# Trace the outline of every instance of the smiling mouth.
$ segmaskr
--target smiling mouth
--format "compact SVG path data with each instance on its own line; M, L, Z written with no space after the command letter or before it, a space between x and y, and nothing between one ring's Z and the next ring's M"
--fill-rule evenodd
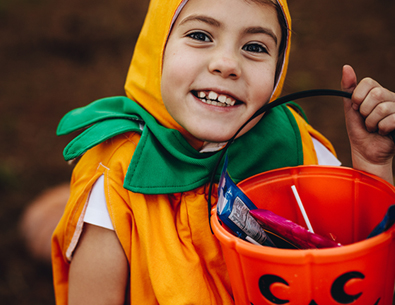
M199 99L204 103L211 105L222 107L230 107L240 103L242 102L238 101L232 97L224 94L219 94L213 91L192 91L192 94Z

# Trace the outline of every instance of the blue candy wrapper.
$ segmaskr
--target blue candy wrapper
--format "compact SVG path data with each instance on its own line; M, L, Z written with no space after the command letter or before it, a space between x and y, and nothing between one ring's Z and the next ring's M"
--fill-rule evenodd
M251 239L259 244L267 246L275 247L274 243L271 240L256 220L250 215L249 211L257 208L252 202L237 186L230 177L227 170L228 158L226 155L218 189L218 198L217 211L219 219L231 230L233 231L235 235L245 240L251 241Z
M391 205L388 209L383 219L373 230L369 235L367 238L370 238L376 236L381 233L389 229L395 222L395 205Z

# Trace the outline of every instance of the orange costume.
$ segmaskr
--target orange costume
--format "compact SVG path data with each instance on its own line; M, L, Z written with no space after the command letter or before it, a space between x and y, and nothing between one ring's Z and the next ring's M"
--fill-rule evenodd
M128 96L100 100L88 106L69 113L61 122L57 133L63 134L84 126L93 125L65 149L65 158L70 159L83 155L76 166L71 181L71 195L62 218L54 233L52 245L53 270L56 301L58 305L67 304L69 266L84 225L83 218L89 193L95 181L103 174L105 194L108 210L115 230L130 265L129 304L233 304L232 292L219 243L212 234L208 223L207 204L209 173L217 157L216 153L199 153L197 149L203 145L176 123L166 110L161 98L160 81L163 53L173 20L177 15L177 9L187 1L175 0L153 0L151 4L135 50L125 87ZM234 142L229 150L230 165L229 172L237 182L253 174L278 167L317 163L312 136L333 152L332 145L289 106L281 106L270 111L254 128ZM287 68L291 36L289 31L283 67L272 100L280 95ZM249 134L259 135L270 128L277 123L282 136L268 135L268 141L255 142ZM286 2L279 0L290 30L291 22ZM253 149L257 151L244 169L245 153L251 154ZM248 142L253 142L251 149L245 148ZM279 151L283 151L280 158L276 156Z

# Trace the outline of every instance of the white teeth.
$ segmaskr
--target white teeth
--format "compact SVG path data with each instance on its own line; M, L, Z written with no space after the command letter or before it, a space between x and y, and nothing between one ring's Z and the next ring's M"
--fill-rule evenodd
M218 98L218 94L212 91L210 91L208 97L210 100L216 100Z
M206 96L205 92L201 91L198 92L198 97L201 98L205 98Z
M218 97L218 101L222 103L226 103L226 101L227 97L225 95L221 95Z
M198 91L197 93L197 97L201 99L204 102L210 105L227 107L225 106L231 106L235 105L236 101L232 98L222 94L220 95L214 91L210 91L208 94L204 91Z

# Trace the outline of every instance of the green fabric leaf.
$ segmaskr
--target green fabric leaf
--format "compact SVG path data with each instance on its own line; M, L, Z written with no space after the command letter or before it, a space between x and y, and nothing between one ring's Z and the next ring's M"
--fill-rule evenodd
M125 119L113 119L111 120L100 121L92 126L75 138L68 144L64 150L63 154L66 161L71 160L80 156L86 152L89 149L117 135L130 131L141 132L138 122Z
M66 159L73 159L94 146L118 134L129 131L141 132L139 126L142 120L145 124L141 138L134 153L124 181L124 187L134 192L149 194L161 194L182 192L194 189L208 182L212 171L219 157L219 152L205 153L200 153L190 146L179 131L163 127L148 113L136 103L125 97L113 97L99 100L85 107L70 111L62 120L58 129L58 134L65 134L94 124L72 141L66 148L64 154ZM228 152L229 158L228 170L236 183L250 176L272 169L303 164L303 155L301 139L297 124L290 110L284 105L280 105L267 112L257 125L244 135L237 139L230 147ZM216 175L218 180L220 173L221 165Z

